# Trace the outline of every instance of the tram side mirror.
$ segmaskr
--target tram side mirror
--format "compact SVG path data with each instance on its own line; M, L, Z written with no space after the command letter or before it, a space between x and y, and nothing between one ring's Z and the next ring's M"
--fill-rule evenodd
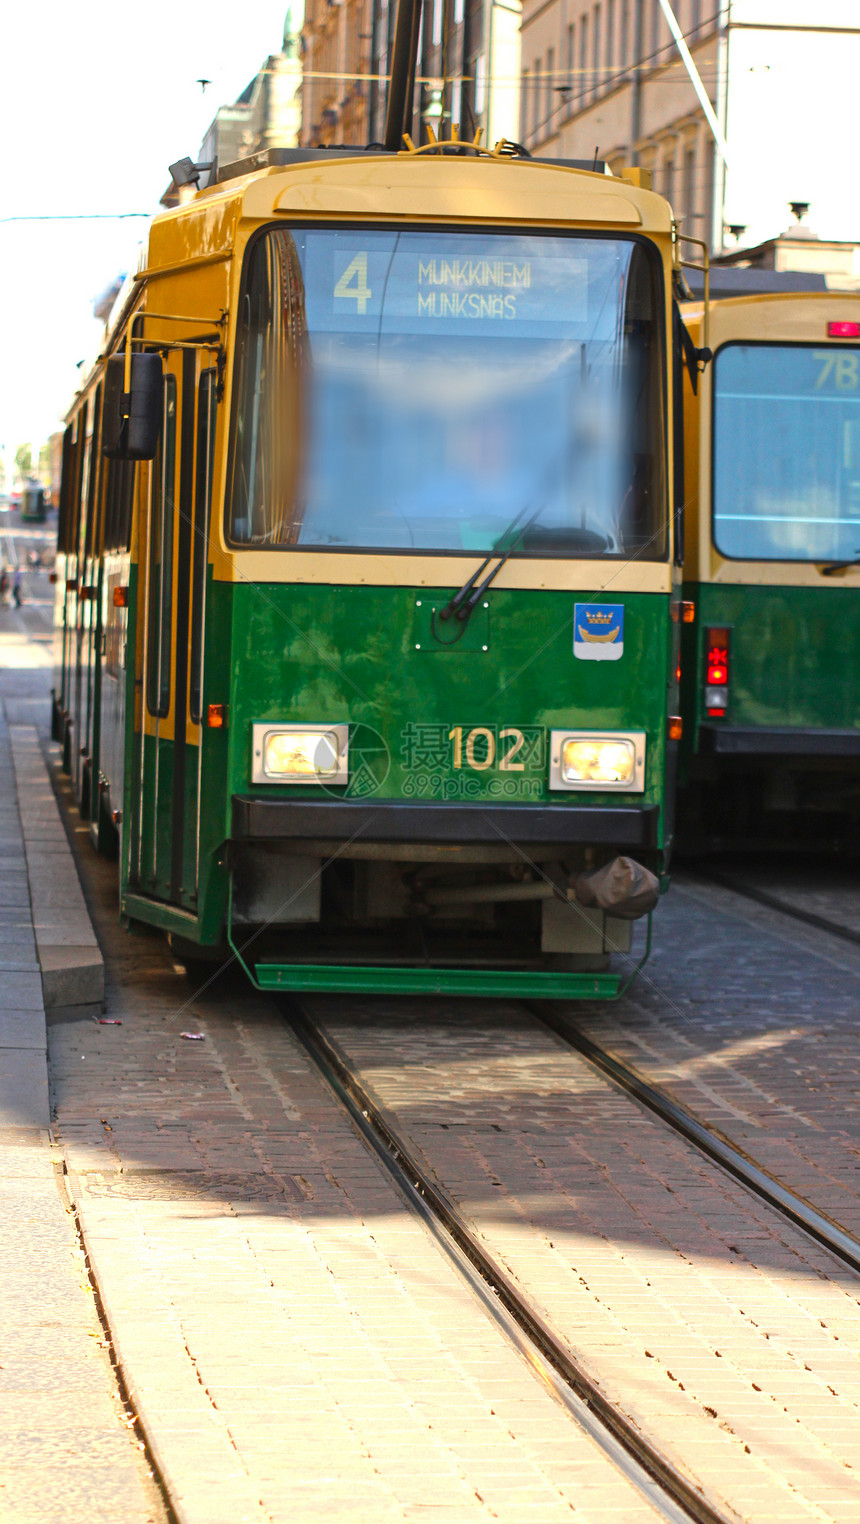
M102 428L102 454L111 459L152 460L156 453L162 423L164 382L161 355L153 353L138 353L131 357L131 390L125 393L125 355L112 356L107 362L105 382Z

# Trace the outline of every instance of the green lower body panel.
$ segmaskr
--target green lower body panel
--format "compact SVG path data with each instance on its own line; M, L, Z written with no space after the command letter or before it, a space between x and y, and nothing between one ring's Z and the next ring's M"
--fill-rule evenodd
M615 999L621 992L624 982L621 975L608 972L590 973L580 972L352 965L256 964L251 977L257 987L266 991L314 991L403 995L419 994L559 999Z
M127 892L121 896L120 909L121 915L132 920L138 920L163 930L177 932L196 941L198 922L196 915L177 906L143 895Z

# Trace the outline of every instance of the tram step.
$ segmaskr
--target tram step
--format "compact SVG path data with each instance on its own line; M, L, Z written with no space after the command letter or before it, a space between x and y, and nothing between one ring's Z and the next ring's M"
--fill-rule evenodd
M353 965L271 964L261 963L254 966L254 981L260 989L268 991L321 991L351 993L397 994L436 994L558 999L613 999L620 993L623 975L607 972L529 971L443 967L416 967Z

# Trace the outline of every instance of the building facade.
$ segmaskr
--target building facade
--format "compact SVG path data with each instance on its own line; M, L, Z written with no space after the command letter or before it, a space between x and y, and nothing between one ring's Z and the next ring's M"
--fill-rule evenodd
M413 111L413 140L423 143L430 141L430 133L450 139L453 123L470 136L480 127L485 142L517 138L519 131L519 59L521 0L425 0L420 38ZM359 146L381 141L384 131L388 79L396 13L396 0L307 0L303 33L302 144L345 144Z
M223 166L269 148L288 148L298 145L301 122L301 101L300 90L302 74L299 35L292 30L291 14L287 12L281 51L269 56L235 103L219 108L204 138L198 157L199 161Z
M600 158L616 170L623 164L639 165L651 172L653 187L668 197L685 233L705 240L716 254L773 237L785 227L791 202L810 202L812 225L823 238L855 238L858 206L846 182L844 164L810 125L826 121L828 144L851 143L856 74L860 63L860 5L857 0L802 0L674 0L673 11L729 147L726 167L658 0L525 0L522 25L521 139L531 152L545 157Z

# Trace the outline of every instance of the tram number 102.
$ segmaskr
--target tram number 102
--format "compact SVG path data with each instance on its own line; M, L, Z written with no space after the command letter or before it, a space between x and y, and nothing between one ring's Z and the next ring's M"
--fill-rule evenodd
M455 726L448 734L448 739L453 742L453 752L452 765L455 770L465 767L481 771L491 769L496 762L497 747L495 732L487 727L474 727L466 732L464 742L464 726ZM523 771L526 763L514 760L525 744L525 737L522 731L513 727L506 727L499 732L499 743L510 742L506 751L499 749L498 768L503 771Z

